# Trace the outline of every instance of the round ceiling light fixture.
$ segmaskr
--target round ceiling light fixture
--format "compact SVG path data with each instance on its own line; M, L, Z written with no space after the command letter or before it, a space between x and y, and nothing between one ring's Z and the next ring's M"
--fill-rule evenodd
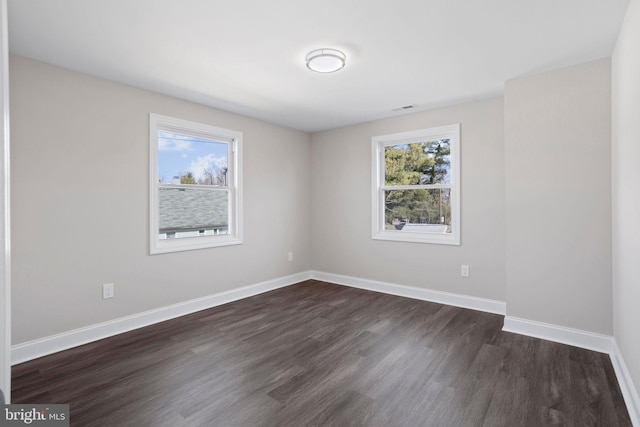
M321 73L331 73L340 70L345 66L346 56L343 52L335 49L324 48L311 51L306 57L306 65L310 70Z

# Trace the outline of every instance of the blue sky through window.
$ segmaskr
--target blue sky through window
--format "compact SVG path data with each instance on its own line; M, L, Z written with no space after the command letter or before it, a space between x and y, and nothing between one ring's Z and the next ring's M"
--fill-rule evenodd
M228 169L228 143L159 130L158 135L158 179L160 183L167 184L171 183L176 184L181 182L179 177L191 172L197 183L205 183L207 174L217 174Z

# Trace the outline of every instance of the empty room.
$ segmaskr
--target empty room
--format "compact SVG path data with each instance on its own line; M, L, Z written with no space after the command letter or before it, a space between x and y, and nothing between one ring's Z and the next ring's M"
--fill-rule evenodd
M0 425L115 426L569 426L640 426L640 272L640 34L640 0L488 0L310 1L131 0L0 0L2 115L0 175L0 397L3 404Z

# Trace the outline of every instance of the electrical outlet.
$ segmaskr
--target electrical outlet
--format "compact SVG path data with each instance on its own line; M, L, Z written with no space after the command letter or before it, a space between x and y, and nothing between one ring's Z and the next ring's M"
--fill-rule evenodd
M470 269L469 265L461 265L461 276L464 277L469 277L470 273Z
M109 299L114 297L114 285L113 283L109 283L107 284L103 284L102 289L102 298L105 299Z
M288 261L293 261L294 259L294 254L291 250L289 253L288 251Z

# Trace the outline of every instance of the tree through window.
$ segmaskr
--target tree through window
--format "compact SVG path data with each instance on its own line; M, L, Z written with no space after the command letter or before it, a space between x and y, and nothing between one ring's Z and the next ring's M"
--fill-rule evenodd
M373 175L374 179L373 216L373 238L380 239L434 243L459 244L459 125L376 137L372 138L373 150Z

